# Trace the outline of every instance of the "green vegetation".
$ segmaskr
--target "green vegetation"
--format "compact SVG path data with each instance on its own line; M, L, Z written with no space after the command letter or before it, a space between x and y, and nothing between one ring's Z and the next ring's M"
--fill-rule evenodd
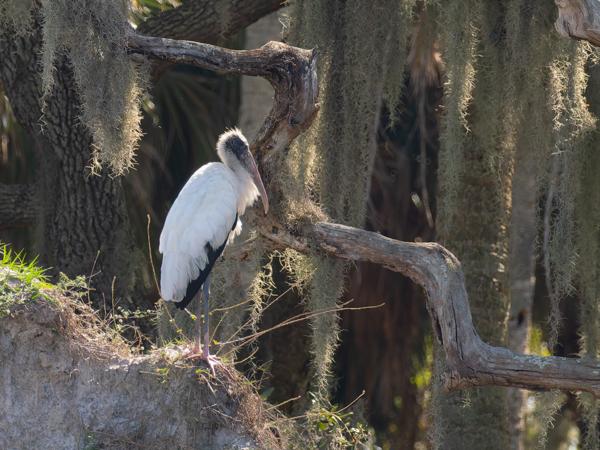
M10 307L15 304L20 304L31 299L34 300L41 298L50 299L44 291L53 287L48 281L45 269L41 268L37 265L37 257L28 262L23 252L15 252L6 244L0 243L0 318L10 313Z
M312 448L327 449L371 448L374 437L361 418L356 416L356 412L351 410L347 407L341 408L336 405L332 405L327 403L313 395L312 401L313 406L306 416L308 437L312 444Z
M89 302L90 289L85 278L81 276L71 279L61 273L56 283L50 283L47 274L47 269L40 267L37 263L37 258L28 261L24 252L15 252L6 244L0 244L0 318L10 314L10 308L15 305L40 300L48 301L62 308L60 301L73 305ZM155 321L156 310L131 310L125 307L113 304L103 320L99 320L94 311L85 309L84 316L93 317L90 321L95 323L108 334L119 339L126 339L129 346L140 351L151 348L150 337L143 334L140 329L139 324Z

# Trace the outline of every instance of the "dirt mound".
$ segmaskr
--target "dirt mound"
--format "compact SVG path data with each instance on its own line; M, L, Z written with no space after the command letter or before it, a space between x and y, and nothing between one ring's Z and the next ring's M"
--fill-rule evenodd
M214 378L204 366L193 366L177 359L175 350L159 350L149 355L135 355L124 342L108 330L103 330L100 322L89 308L77 301L50 294L35 300L24 300L10 306L0 317L0 448L20 449L30 448L77 449L164 448L207 449L276 448L284 446L269 427L273 423L260 399L249 386L248 382L230 368L220 368Z

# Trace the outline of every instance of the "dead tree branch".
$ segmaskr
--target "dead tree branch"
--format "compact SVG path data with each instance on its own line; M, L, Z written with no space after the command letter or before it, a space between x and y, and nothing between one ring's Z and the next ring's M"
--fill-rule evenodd
M143 36L133 32L128 39L128 48L131 53L140 54L155 60L191 65L222 73L256 76L263 77L271 83L275 91L273 107L260 130L257 138L252 145L252 149L261 161L266 162L271 154L284 150L293 139L310 125L318 109L318 89L316 69L316 52L290 46L280 42L270 42L258 49L250 50L231 50L209 44Z
M277 223L277 218L270 217L256 220L260 233L277 247L289 247L301 252L318 251L333 257L356 261L369 261L405 275L424 288L428 296L427 305L438 338L442 344L447 358L446 386L449 390L482 385L491 385L541 389L583 390L600 397L600 366L599 362L573 358L543 357L516 354L505 348L493 347L483 342L474 328L461 266L456 257L443 247L435 243L409 243L392 240L375 233L336 224L320 223L305 226L293 234ZM275 159L270 156L285 150L291 141L311 124L318 109L318 90L315 52L272 42L256 50L236 51L199 43L148 37L133 33L129 39L129 51L154 59L189 64L218 72L265 77L275 90L273 107L252 147L260 162L261 170L266 173L265 184L271 195L280 195L275 178L269 175L274 172Z
M487 385L517 387L535 390L546 389L557 389L589 392L600 398L600 365L599 361L557 357L543 357L517 354L505 348L491 346L482 341L474 328L463 274L460 263L452 253L437 243L411 243L394 240L376 233L332 223L318 223L305 227L301 235L294 236L272 222L262 222L260 228L261 234L280 248L290 247L300 252L319 251L330 256L348 260L369 262L381 265L390 270L401 273L423 288L427 295L427 305L437 337L445 350L447 369L445 380L446 388L450 390Z
M555 23L556 30L563 36L581 40L585 40L596 46L600 46L600 3L595 0L555 0L558 10L558 17Z
M12 185L0 184L0 229L14 228L32 225L35 221L39 207L33 186L17 184Z
M410 243L393 240L375 233L335 224L317 223L312 228L311 233L323 251L330 255L345 259L373 262L405 275L424 288L427 295L427 305L436 331L445 351L448 370L446 384L449 389L465 388L471 386L490 385L519 387L531 389L557 389L586 391L600 397L600 362L575 358L545 357L516 354L505 348L490 346L482 341L474 328L468 301L464 278L460 263L456 257L441 245L434 243Z

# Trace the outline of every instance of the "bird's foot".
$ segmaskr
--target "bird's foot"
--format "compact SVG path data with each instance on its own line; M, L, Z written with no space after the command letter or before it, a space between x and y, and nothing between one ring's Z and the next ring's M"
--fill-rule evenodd
M211 355L207 348L201 351L199 347L195 346L188 349L184 354L184 360L200 360L204 361L208 364L213 375L216 375L215 367L222 364L217 357L213 355Z
M210 355L207 351L205 355L204 353L202 359L206 361L209 366L213 376L216 376L215 367L221 365L221 363L218 358L214 355Z

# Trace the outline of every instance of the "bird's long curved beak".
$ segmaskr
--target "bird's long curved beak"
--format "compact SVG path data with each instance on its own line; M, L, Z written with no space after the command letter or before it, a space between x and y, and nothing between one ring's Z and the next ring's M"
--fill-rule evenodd
M269 202L268 197L255 161L251 153L248 151L248 156L245 160L247 168L251 176L253 181L259 192L263 205L265 216L268 212L269 208Z

